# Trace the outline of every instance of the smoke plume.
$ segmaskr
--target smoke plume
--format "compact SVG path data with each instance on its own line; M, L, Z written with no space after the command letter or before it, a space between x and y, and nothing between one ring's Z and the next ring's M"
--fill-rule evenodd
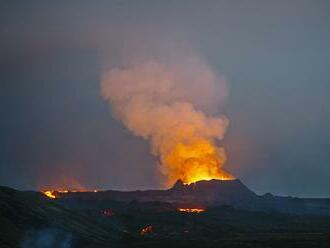
M204 61L195 57L188 57L175 61L163 62L153 59L147 60L120 68L112 68L104 72L101 84L102 95L111 105L115 118L117 118L135 135L150 141L152 154L159 157L161 173L167 178L166 185L172 184L175 180L180 179L187 183L205 179L232 179L232 176L221 168L226 160L224 148L217 146L217 140L223 139L229 120L224 116L211 116L216 112L220 102L224 99L227 93L225 80L214 73Z

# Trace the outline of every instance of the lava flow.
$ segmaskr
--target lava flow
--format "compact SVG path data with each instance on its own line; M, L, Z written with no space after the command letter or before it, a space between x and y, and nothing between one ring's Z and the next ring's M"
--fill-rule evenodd
M201 213L205 211L205 209L201 208L178 208L178 211L182 212L191 213Z
M53 199L57 198L56 195L56 193L65 193L72 192L74 191L64 190L45 190L47 191L43 191L43 194L50 198L54 198Z
M47 190L49 191L45 191L43 192L44 194L45 195L50 198L51 198L55 199L56 197L54 193L54 191L53 191Z
M59 193L62 194L68 193L81 192L99 192L99 190L46 190L41 192L43 193L43 194L48 197L54 199L58 198L57 194Z

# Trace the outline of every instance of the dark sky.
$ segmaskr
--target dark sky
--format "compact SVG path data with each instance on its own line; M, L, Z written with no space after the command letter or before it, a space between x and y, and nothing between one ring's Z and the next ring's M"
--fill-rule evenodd
M0 10L0 184L22 189L35 189L71 180L88 188L102 188L125 189L159 187L160 183L156 171L156 159L149 154L149 147L147 142L130 134L120 123L112 118L111 111L100 95L100 77L104 66L119 66L124 58L151 50L165 52L183 44L202 56L218 72L229 80L230 94L222 110L232 122L224 142L229 159L225 167L257 193L271 192L282 195L309 196L330 196L330 70L330 4L329 0L231 1L116 1L19 1L1 2Z

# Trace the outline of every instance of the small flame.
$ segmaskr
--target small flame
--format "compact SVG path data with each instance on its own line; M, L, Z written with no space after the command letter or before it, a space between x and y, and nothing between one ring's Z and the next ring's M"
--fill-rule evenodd
M140 234L141 235L149 234L153 232L153 228L150 224L149 226L147 226L141 229Z
M205 209L201 208L178 208L178 211L182 212L191 213L200 213L205 211Z

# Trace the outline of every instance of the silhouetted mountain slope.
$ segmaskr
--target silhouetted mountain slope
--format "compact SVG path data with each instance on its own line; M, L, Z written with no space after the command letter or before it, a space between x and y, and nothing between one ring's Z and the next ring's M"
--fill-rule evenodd
M310 215L302 215L278 213L271 210L257 211L239 210L238 207L223 206L224 201L230 201L236 206L249 207L260 204L271 208L273 204L288 205L292 201L305 204L311 204L319 210L319 201L327 205L328 199L318 200L300 199L275 197L271 195L257 196L237 180L225 183L214 180L208 182L204 181L191 185L183 185L180 181L172 188L168 190L123 192L111 191L97 193L74 193L64 194L62 198L54 199L48 198L37 192L23 192L0 186L0 247L45 248L137 247L141 248L154 247L184 247L195 248L215 247L258 248L271 247L292 248L329 247L330 237L330 216ZM204 204L205 211L201 213L190 213L178 211L178 207L188 204L199 205L191 201L197 199ZM142 236L141 230L147 227L151 230ZM163 195L167 201L148 201L152 199L160 199ZM114 195L119 199L125 199L125 201L114 200ZM240 201L245 203L240 205Z
M48 242L66 242L78 245L83 243L85 248L86 247L100 247L105 243L115 243L119 241L123 235L121 231L109 225L103 225L84 215L79 214L51 200L40 193L36 192L24 192L18 191L5 187L0 187L0 247L37 247L36 243L41 242L41 247ZM60 239L57 241L50 241L44 239Z
M139 202L163 202L172 203L178 206L216 206L229 205L239 209L259 211L272 211L297 214L307 214L330 215L330 200L322 199L304 199L292 197L281 197L268 194L262 196L258 196L244 185L241 181L237 180L221 180L199 181L195 183L187 185L183 184L179 179L173 187L167 190L155 190L133 191L123 192L125 191L116 191L112 190L100 192L81 192L55 193L61 199L89 200L98 201L110 200L124 202L138 201Z

